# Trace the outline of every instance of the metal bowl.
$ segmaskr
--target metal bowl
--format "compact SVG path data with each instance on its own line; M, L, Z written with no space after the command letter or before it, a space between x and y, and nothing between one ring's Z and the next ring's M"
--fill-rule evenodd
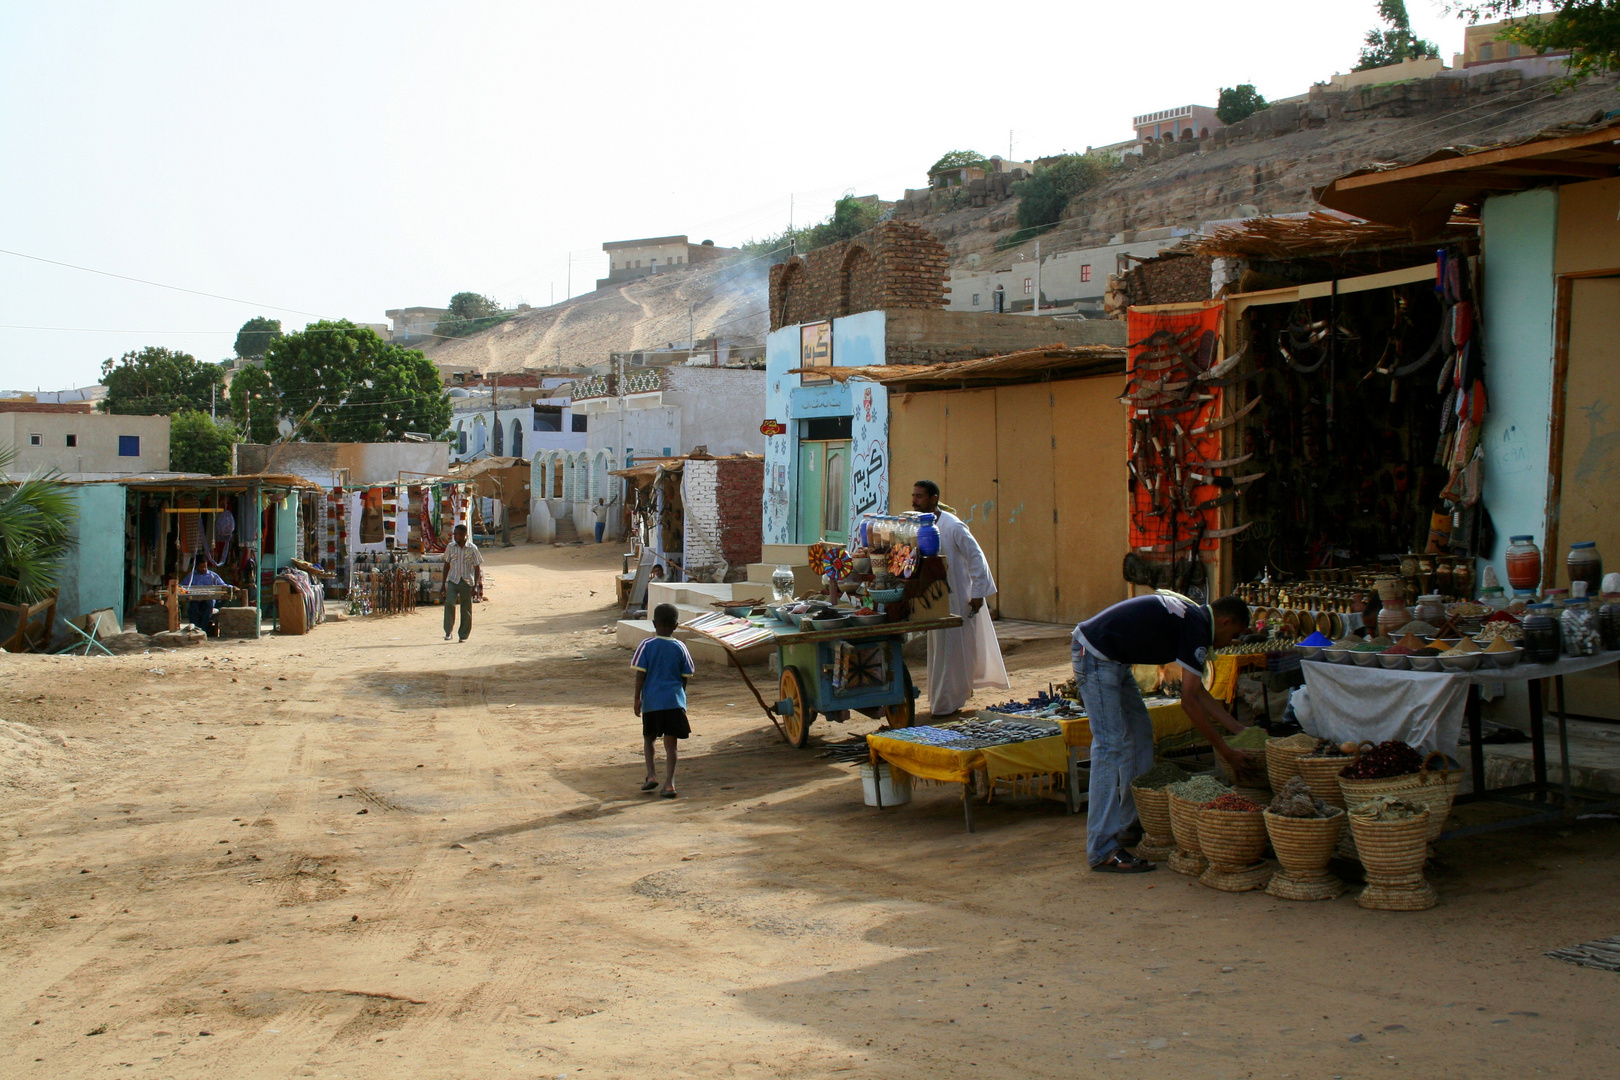
M1370 667L1379 665L1379 653L1371 651L1349 651L1350 658L1355 665Z
M1409 670L1412 658L1409 654L1397 654L1379 653L1376 654L1379 665L1386 669L1401 670Z
M874 613L867 615L853 615L849 617L857 626L870 626L882 624L887 617L881 613Z
M1327 647L1321 646L1295 645L1296 649L1303 659L1315 660L1320 658L1322 653Z
M844 617L807 620L801 625L807 625L813 630L821 631L842 629L848 625L850 620Z
M1481 664L1482 654L1475 652L1454 656L1443 656L1439 658L1442 669L1451 672L1469 672L1478 668Z
M1437 656L1411 656L1409 658L1411 669L1420 671L1433 672L1442 670L1441 657Z
M879 603L894 603L903 599L905 591L903 586L887 589L868 589L867 594L872 601Z
M747 604L728 606L722 609L725 614L732 617L740 617L745 618L751 615L753 611L754 605L751 603Z
M1507 668L1517 664L1523 659L1524 651L1523 647L1516 647L1510 652L1490 652L1482 651L1479 655L1483 658L1485 663L1491 664L1498 668Z
M1350 664L1352 655L1348 648L1323 648L1322 658L1328 662L1338 664Z

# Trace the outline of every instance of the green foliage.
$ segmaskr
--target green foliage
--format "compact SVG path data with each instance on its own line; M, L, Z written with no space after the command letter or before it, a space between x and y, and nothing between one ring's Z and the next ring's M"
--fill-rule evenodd
M172 415L170 430L170 468L174 471L226 475L230 470L232 445L236 438L236 426L227 420L215 421L209 414L194 410L186 410Z
M264 355L271 342L282 335L281 321L264 317L254 317L243 324L238 333L234 347L238 358L258 358Z
M974 167L982 167L988 164L988 159L983 155L971 150L952 150L941 156L928 171L928 175L932 176L943 171Z
M69 487L56 481L53 473L17 481L8 475L16 455L11 447L0 447L0 575L17 583L0 582L0 601L28 603L43 598L58 586L61 562L72 546L71 527L78 514L77 503Z
M470 319L451 314L441 318L435 325L434 334L441 337L465 337L497 325L512 317L508 314L500 314Z
M294 422L293 438L308 441L347 442L397 441L407 432L437 434L448 428L451 410L436 367L419 352L385 342L374 332L342 320L318 322L275 341L266 357L265 371L274 392L278 414ZM254 435L258 436L259 408L254 406Z
M243 434L244 441L261 444L269 443L278 436L277 424L280 418L280 401L269 376L262 366L248 366L239 371L231 382L228 395L231 415L235 422L235 429Z
M1472 22L1502 20L1512 20L1498 35L1501 40L1515 42L1537 52L1572 50L1569 67L1577 80L1596 74L1620 71L1620 0L1563 0L1556 2L1554 11L1538 15L1528 11L1532 7L1544 7L1544 3L1527 0L1488 0L1484 3L1455 8L1459 16Z
M464 291L453 295L448 306L451 315L467 320L473 320L495 315L501 311L500 306L494 299L477 293Z
M1045 165L1037 168L1033 176L1016 184L1012 192L1019 197L1017 220L1022 230L1037 229L1058 222L1071 199L1097 185L1117 164L1103 155L1087 154L1065 154Z
M223 385L223 371L219 365L199 362L191 355L161 347L147 347L137 351L127 352L116 362L110 358L102 364L102 381L109 389L101 407L108 413L139 415L168 415L186 408L207 409L211 402L211 390Z
M1410 59L1419 59L1439 56L1439 50L1436 44L1417 37L1413 32L1404 0L1378 0L1377 7L1380 18L1387 28L1369 30L1365 36L1365 44L1353 71L1361 71L1394 64Z
M836 202L833 214L822 223L800 228L788 228L777 234L745 242L741 248L741 259L746 260L770 255L769 264L784 262L795 252L799 254L852 238L873 228L882 217L883 209L874 203L865 202L853 196L845 196Z
M1237 123L1251 115L1267 108L1268 104L1253 84L1239 84L1238 86L1220 89L1216 111L1217 116L1223 124L1229 125Z

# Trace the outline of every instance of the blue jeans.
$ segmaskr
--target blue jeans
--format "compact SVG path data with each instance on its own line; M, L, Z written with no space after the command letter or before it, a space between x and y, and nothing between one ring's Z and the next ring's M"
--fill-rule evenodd
M1074 659L1073 668L1091 727L1087 845L1088 862L1095 867L1120 848L1120 835L1138 819L1129 783L1154 765L1153 726L1130 666L1109 661L1085 652Z
M605 530L605 522L599 521L595 523L594 533L595 537L595 542L599 544L603 542Z

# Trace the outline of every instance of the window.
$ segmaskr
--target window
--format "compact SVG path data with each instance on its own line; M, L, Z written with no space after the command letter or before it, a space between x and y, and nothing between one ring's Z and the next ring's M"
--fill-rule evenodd
M1092 268L1091 264L1082 264L1080 272L1080 280L1083 282L1090 282Z
M587 425L588 417L584 414L571 414L571 431L577 433L582 433L587 431Z
M562 432L562 408L559 406L533 405L533 430L537 432Z
M1520 54L1520 46L1516 43L1509 43L1506 47L1506 54L1508 58L1517 58Z
M1479 59L1482 61L1490 61L1493 57L1493 48L1491 43L1485 43L1480 46L1479 53Z
M1027 295L1033 293L1033 279L1027 276L1023 281L1023 292Z
M43 438L42 434L36 433L31 433L29 439L29 444L32 446L42 446Z
M972 293L971 304L973 306L980 306L980 293Z
M139 457L141 452L140 447L140 437L136 435L120 435L118 439L119 457Z
M457 453L462 454L467 453L468 445L468 438L466 430L460 430L457 434Z
M77 434L66 434L65 439L65 445L68 447L77 447Z

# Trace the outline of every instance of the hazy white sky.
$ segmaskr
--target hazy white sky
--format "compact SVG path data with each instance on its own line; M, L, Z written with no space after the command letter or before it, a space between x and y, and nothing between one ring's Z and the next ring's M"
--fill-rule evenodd
M1132 115L1191 102L1214 104L1218 86L1253 81L1268 98L1288 96L1353 65L1363 33L1375 24L1375 0L1249 0L1223 5L1165 0L1009 5L869 2L861 4L448 2L105 2L0 0L0 249L233 298L217 300L0 254L0 388L55 389L95 382L102 359L154 343L221 360L245 318L264 313L295 329L316 315L382 323L387 307L441 304L462 288L539 306L564 297L570 263L575 294L605 271L602 241L681 232L729 245L778 231L789 219L818 220L845 191L895 198L949 148L1006 153L1010 128L1019 159L1124 140ZM1408 0L1416 29L1450 54L1461 47L1462 27L1432 0Z

